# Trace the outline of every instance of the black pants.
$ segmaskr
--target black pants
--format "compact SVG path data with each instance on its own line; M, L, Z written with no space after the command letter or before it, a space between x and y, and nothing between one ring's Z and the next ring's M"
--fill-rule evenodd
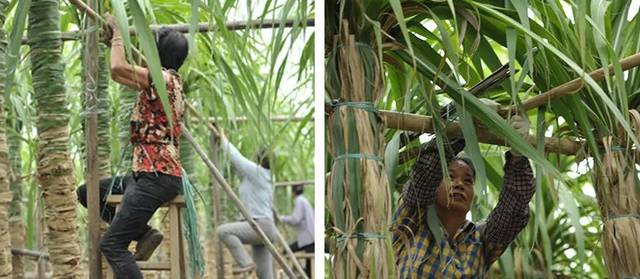
M110 264L117 278L143 278L132 254L128 249L129 244L134 240L142 236L149 228L147 223L158 208L163 204L173 199L178 194L181 184L181 178L158 173L157 175L153 173L138 173L133 175L135 183L127 183L120 209L111 221L111 225L101 240L100 245L101 251Z
M103 179L99 181L100 212L101 218L106 222L110 224L115 214L115 207L111 206L105 206L107 192L112 183L115 179L111 194L114 195L121 195L132 185L136 182L130 174L125 176L119 176ZM87 209L87 193L86 184L83 184L76 189L78 201ZM145 224L146 228L142 233L134 238L136 241L146 233L151 228Z
M298 242L294 242L289 245L290 249L294 252L303 251L309 253L314 253L314 243L309 244L305 246L301 247L298 246ZM311 267L312 263L311 259L306 259L305 272L308 278L312 278L311 275Z

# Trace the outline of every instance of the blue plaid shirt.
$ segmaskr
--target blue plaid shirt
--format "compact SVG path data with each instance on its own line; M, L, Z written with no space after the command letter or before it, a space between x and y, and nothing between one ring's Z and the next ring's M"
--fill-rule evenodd
M528 160L524 157L516 159L507 151L506 157L504 183L498 204L483 224L466 223L451 237L443 230L443 238L438 242L428 228L426 214L435 204L435 191L443 178L437 150L433 144L427 144L420 154L402 194L402 200L394 215L393 242L400 278L483 278L490 265L500 256L528 222L528 204L535 191L533 174ZM453 143L445 153L448 161L465 146L462 140Z

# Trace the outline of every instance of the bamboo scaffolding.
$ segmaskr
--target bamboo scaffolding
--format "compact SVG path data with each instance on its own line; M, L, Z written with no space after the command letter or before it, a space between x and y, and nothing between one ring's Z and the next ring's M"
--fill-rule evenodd
M240 212L244 218L263 241L266 246L288 276L290 278L296 278L292 270L261 228L258 225L244 206L231 187L225 180L214 164L210 161L203 150L193 137L185 125L181 123L182 132L187 140L194 148L196 152L201 158L209 169L211 173L222 188L227 194L236 207Z

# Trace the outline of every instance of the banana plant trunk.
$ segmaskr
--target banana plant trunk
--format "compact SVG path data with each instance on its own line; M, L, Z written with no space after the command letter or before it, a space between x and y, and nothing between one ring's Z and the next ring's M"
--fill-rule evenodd
M603 138L604 152L602 167L596 165L595 180L596 193L604 224L602 234L602 239L605 263L611 279L630 278L640 275L640 252L638 248L640 244L640 210L637 173L635 169L636 155L628 156L634 152L626 152L611 138ZM635 128L639 128L640 113L634 112L637 116Z
M33 0L29 10L28 41L30 46L32 78L33 87L38 119L36 126L39 140L39 145L37 159L37 176L44 201L44 215L46 227L45 245L48 249L53 270L53 278L81 278L81 274L79 238L77 225L76 210L75 181L73 171L73 163L70 156L69 147L69 110L66 101L64 73L65 66L62 62L62 45L60 27L59 0Z
M329 151L333 159L330 176L327 182L327 197L328 209L331 213L334 236L332 243L333 265L332 278L394 278L394 264L388 229L390 218L390 192L388 179L381 159L384 152L383 124L375 109L375 104L383 93L383 79L382 66L375 47L368 43L357 42L354 35L350 33L348 21L342 21L338 34L334 34L335 47L329 55L327 62L327 92L336 102L332 113L327 119Z
M4 102L6 75L6 63L7 57L6 53L7 42L3 27L6 19L6 8L9 3L5 0L0 0L0 278L7 278L11 276L12 272L12 268L11 245L9 229L9 206L12 196L9 185L9 177L10 171L8 151L6 136L6 120Z

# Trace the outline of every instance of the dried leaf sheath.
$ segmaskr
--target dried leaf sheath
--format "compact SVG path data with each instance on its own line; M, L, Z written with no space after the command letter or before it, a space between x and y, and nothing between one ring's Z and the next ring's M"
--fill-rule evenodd
M596 166L594 179L598 201L603 219L603 230L602 235L603 251L605 255L604 260L611 277L615 279L633 276L640 274L640 253L638 249L640 245L640 206L638 202L637 179L633 164L629 166L629 162L637 162L635 153L629 151L615 142L613 137L603 138L604 153L602 166ZM631 122L636 132L634 136L638 137L640 132L640 114L635 110L630 110Z
M375 51L369 46L356 42L354 36L348 33L349 27L345 20L338 41L338 46L330 56L327 67L328 72L328 94L341 102L327 120L329 140L329 150L333 158L331 173L327 186L327 198L329 210L332 214L333 230L337 239L337 249L331 252L336 256L333 263L333 278L343 278L392 277L393 263L388 230L390 218L390 195L388 181L381 158L384 152L383 125L377 115L372 109L383 93L382 72ZM346 157L347 154L361 154ZM358 103L349 105L344 102Z
M76 214L75 180L73 174L73 165L69 152L69 111L65 91L64 66L61 55L62 47L60 36L60 17L59 0L33 0L29 12L28 38L31 49L31 65L33 80L33 86L38 115L37 129L39 141L37 172L45 204L45 216L47 231L45 241L50 257L50 261L53 266L53 278L81 278L80 253Z

